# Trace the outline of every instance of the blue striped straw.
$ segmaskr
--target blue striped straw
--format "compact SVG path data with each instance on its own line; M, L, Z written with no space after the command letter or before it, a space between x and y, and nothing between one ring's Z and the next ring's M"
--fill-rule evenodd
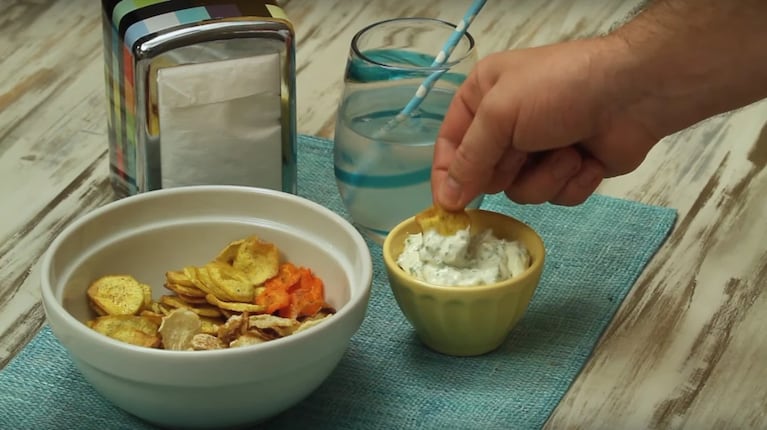
M469 8L460 22L456 25L455 29L443 46L441 50L432 62L431 67L441 67L446 62L461 39L465 34L469 26L485 4L487 0L475 0ZM436 82L447 70L445 69L440 69L429 75L420 85L415 94L403 109L377 133L377 137L381 137L383 133L387 132L406 119L418 108L431 90Z

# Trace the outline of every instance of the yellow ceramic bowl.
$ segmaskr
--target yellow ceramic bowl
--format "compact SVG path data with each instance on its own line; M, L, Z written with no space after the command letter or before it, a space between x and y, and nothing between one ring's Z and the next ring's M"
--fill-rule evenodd
M479 232L490 228L496 237L521 241L531 254L531 265L522 275L500 282L488 285L463 287L433 285L413 278L398 266L396 261L404 246L404 242L408 235L420 232L420 228L413 217L402 222L389 233L383 245L383 254L390 285L400 309L412 325L421 341L430 348L441 353L458 356L470 356L483 354L498 348L524 314L539 282L543 267L545 252L543 241L533 229L520 221L500 213L482 210L469 210L473 231Z

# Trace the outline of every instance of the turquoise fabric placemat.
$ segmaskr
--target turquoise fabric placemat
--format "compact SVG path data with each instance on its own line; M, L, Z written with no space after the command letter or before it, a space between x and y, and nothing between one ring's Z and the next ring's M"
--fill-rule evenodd
M675 210L597 195L577 207L511 205L502 195L486 197L483 208L511 214L527 222L541 234L548 249L542 281L524 318L499 350L483 356L468 358L447 357L431 351L421 345L400 312L389 289L378 244L370 243L374 264L374 284L366 320L351 341L347 353L332 376L305 401L260 427L267 429L537 429L543 425L581 369L600 336L638 276L669 234L677 217ZM84 381L46 325L24 350L0 372L0 429L148 429L152 427L109 404ZM326 140L302 136L299 142L299 193L345 215L335 185L332 166L332 145Z

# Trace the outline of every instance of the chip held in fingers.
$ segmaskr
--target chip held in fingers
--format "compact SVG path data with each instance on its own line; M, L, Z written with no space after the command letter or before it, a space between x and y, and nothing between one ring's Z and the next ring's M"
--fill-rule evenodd
M423 232L433 229L439 234L443 236L451 236L455 234L459 231L464 230L470 226L471 221L469 216L465 210L457 211L448 211L436 205L421 212L414 217Z
M287 336L308 329L336 312L325 302L323 281L311 270L281 259L279 249L273 244L252 236L228 243L212 260L201 266L189 266L166 271L164 285L168 292L153 301L151 287L128 275L109 275L99 278L90 285L87 291L88 302L96 317L86 324L101 334L133 345L171 350L194 351L248 346Z

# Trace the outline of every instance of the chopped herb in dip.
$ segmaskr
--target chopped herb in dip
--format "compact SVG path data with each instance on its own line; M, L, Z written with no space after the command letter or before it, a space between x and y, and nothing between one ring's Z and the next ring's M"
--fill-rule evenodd
M434 230L410 235L406 238L403 251L397 261L400 267L413 277L432 284L447 286L469 286L490 284L519 275L530 266L530 256L523 244L518 241L511 241L495 237L490 229L474 236L469 235L469 227L449 236L440 235Z

